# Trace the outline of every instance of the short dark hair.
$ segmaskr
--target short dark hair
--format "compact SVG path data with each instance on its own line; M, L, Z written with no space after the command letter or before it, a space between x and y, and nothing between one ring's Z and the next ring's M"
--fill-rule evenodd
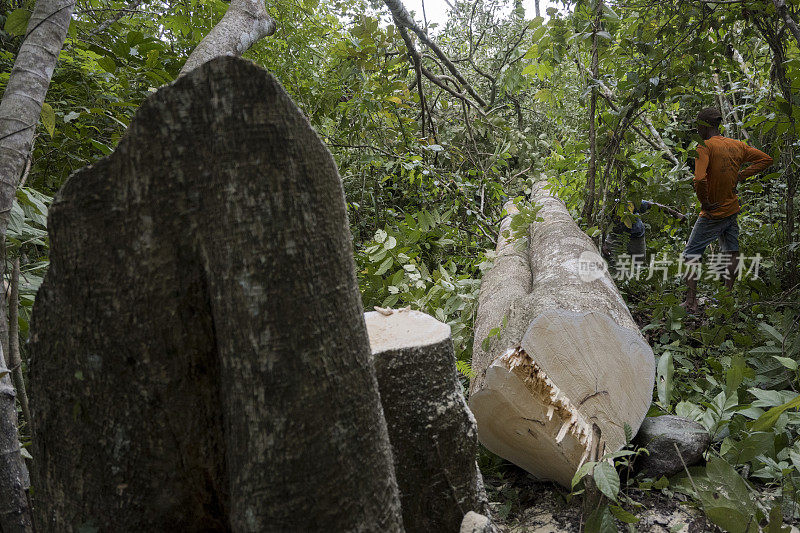
M722 116L720 112L717 108L713 107L708 107L703 109L698 113L697 117L697 121L702 124L711 126L715 127L719 126L722 120Z

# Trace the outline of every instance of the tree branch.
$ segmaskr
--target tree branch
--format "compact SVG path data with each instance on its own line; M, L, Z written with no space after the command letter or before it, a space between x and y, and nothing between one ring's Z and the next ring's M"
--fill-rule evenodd
M273 34L276 29L276 22L268 14L264 0L232 0L231 4L221 20L198 45L187 60L178 76L183 76L192 70L214 58L225 55L240 56L256 42L262 38Z
M791 16L784 0L773 0L773 4L774 4L778 13L782 18L797 42L798 47L800 47L800 28L795 20Z
M443 52L427 35L422 29L418 27L404 7L400 0L383 0L392 13L399 27L404 27L414 32L423 43L434 52L450 72L459 82L464 88L482 107L486 107L486 103L461 74L458 69L448 57Z

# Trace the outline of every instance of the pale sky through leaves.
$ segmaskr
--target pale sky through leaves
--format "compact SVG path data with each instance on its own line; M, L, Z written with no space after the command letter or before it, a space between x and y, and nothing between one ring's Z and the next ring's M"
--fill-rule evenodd
M424 0L425 7L428 23L437 23L442 27L447 19L448 5L444 0ZM403 0L404 5L409 12L415 12L415 20L420 23L423 23L422 0ZM542 16L547 18L546 11L548 7L554 7L560 10L564 7L558 2L547 0L540 0L540 11ZM523 5L526 11L526 18L531 19L535 17L535 13L534 0L523 0ZM513 3L509 0L508 4L510 7Z

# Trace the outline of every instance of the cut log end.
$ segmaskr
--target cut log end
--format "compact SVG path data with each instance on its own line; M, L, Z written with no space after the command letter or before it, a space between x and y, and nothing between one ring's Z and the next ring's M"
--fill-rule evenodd
M509 350L495 359L486 371L484 383L470 398L470 406L479 422L479 440L491 451L510 460L541 479L553 480L568 487L575 472L588 458L597 437L592 426L602 428L602 443L608 451L618 450L625 443L624 424L628 423L633 430L637 429L649 404L654 370L647 344L633 331L628 331L600 313L579 314L560 310L551 310L534 319L519 348Z
M480 391L472 395L469 404L474 413L480 413L481 424L478 431L479 439L490 451L506 458L541 479L553 480L568 487L575 471L586 458L591 447L591 425L522 349L511 350L496 360L487 371L485 385Z
M450 327L431 316L421 312L408 309L393 310L389 309L380 309L382 310L364 313L368 331L371 349L374 354L380 353L391 350L397 350L434 345L444 341L450 337Z

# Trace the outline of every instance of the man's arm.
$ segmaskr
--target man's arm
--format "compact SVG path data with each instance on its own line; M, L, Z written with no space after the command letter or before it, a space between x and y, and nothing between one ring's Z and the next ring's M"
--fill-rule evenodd
M698 157L696 158L693 185L698 198L704 211L710 210L708 189L707 172L709 161L709 148L703 145L698 145L697 148Z
M773 162L773 158L765 153L757 149L747 145L745 145L745 153L744 162L752 164L746 168L740 171L738 177L738 181L742 183L745 179L762 171L769 167Z

